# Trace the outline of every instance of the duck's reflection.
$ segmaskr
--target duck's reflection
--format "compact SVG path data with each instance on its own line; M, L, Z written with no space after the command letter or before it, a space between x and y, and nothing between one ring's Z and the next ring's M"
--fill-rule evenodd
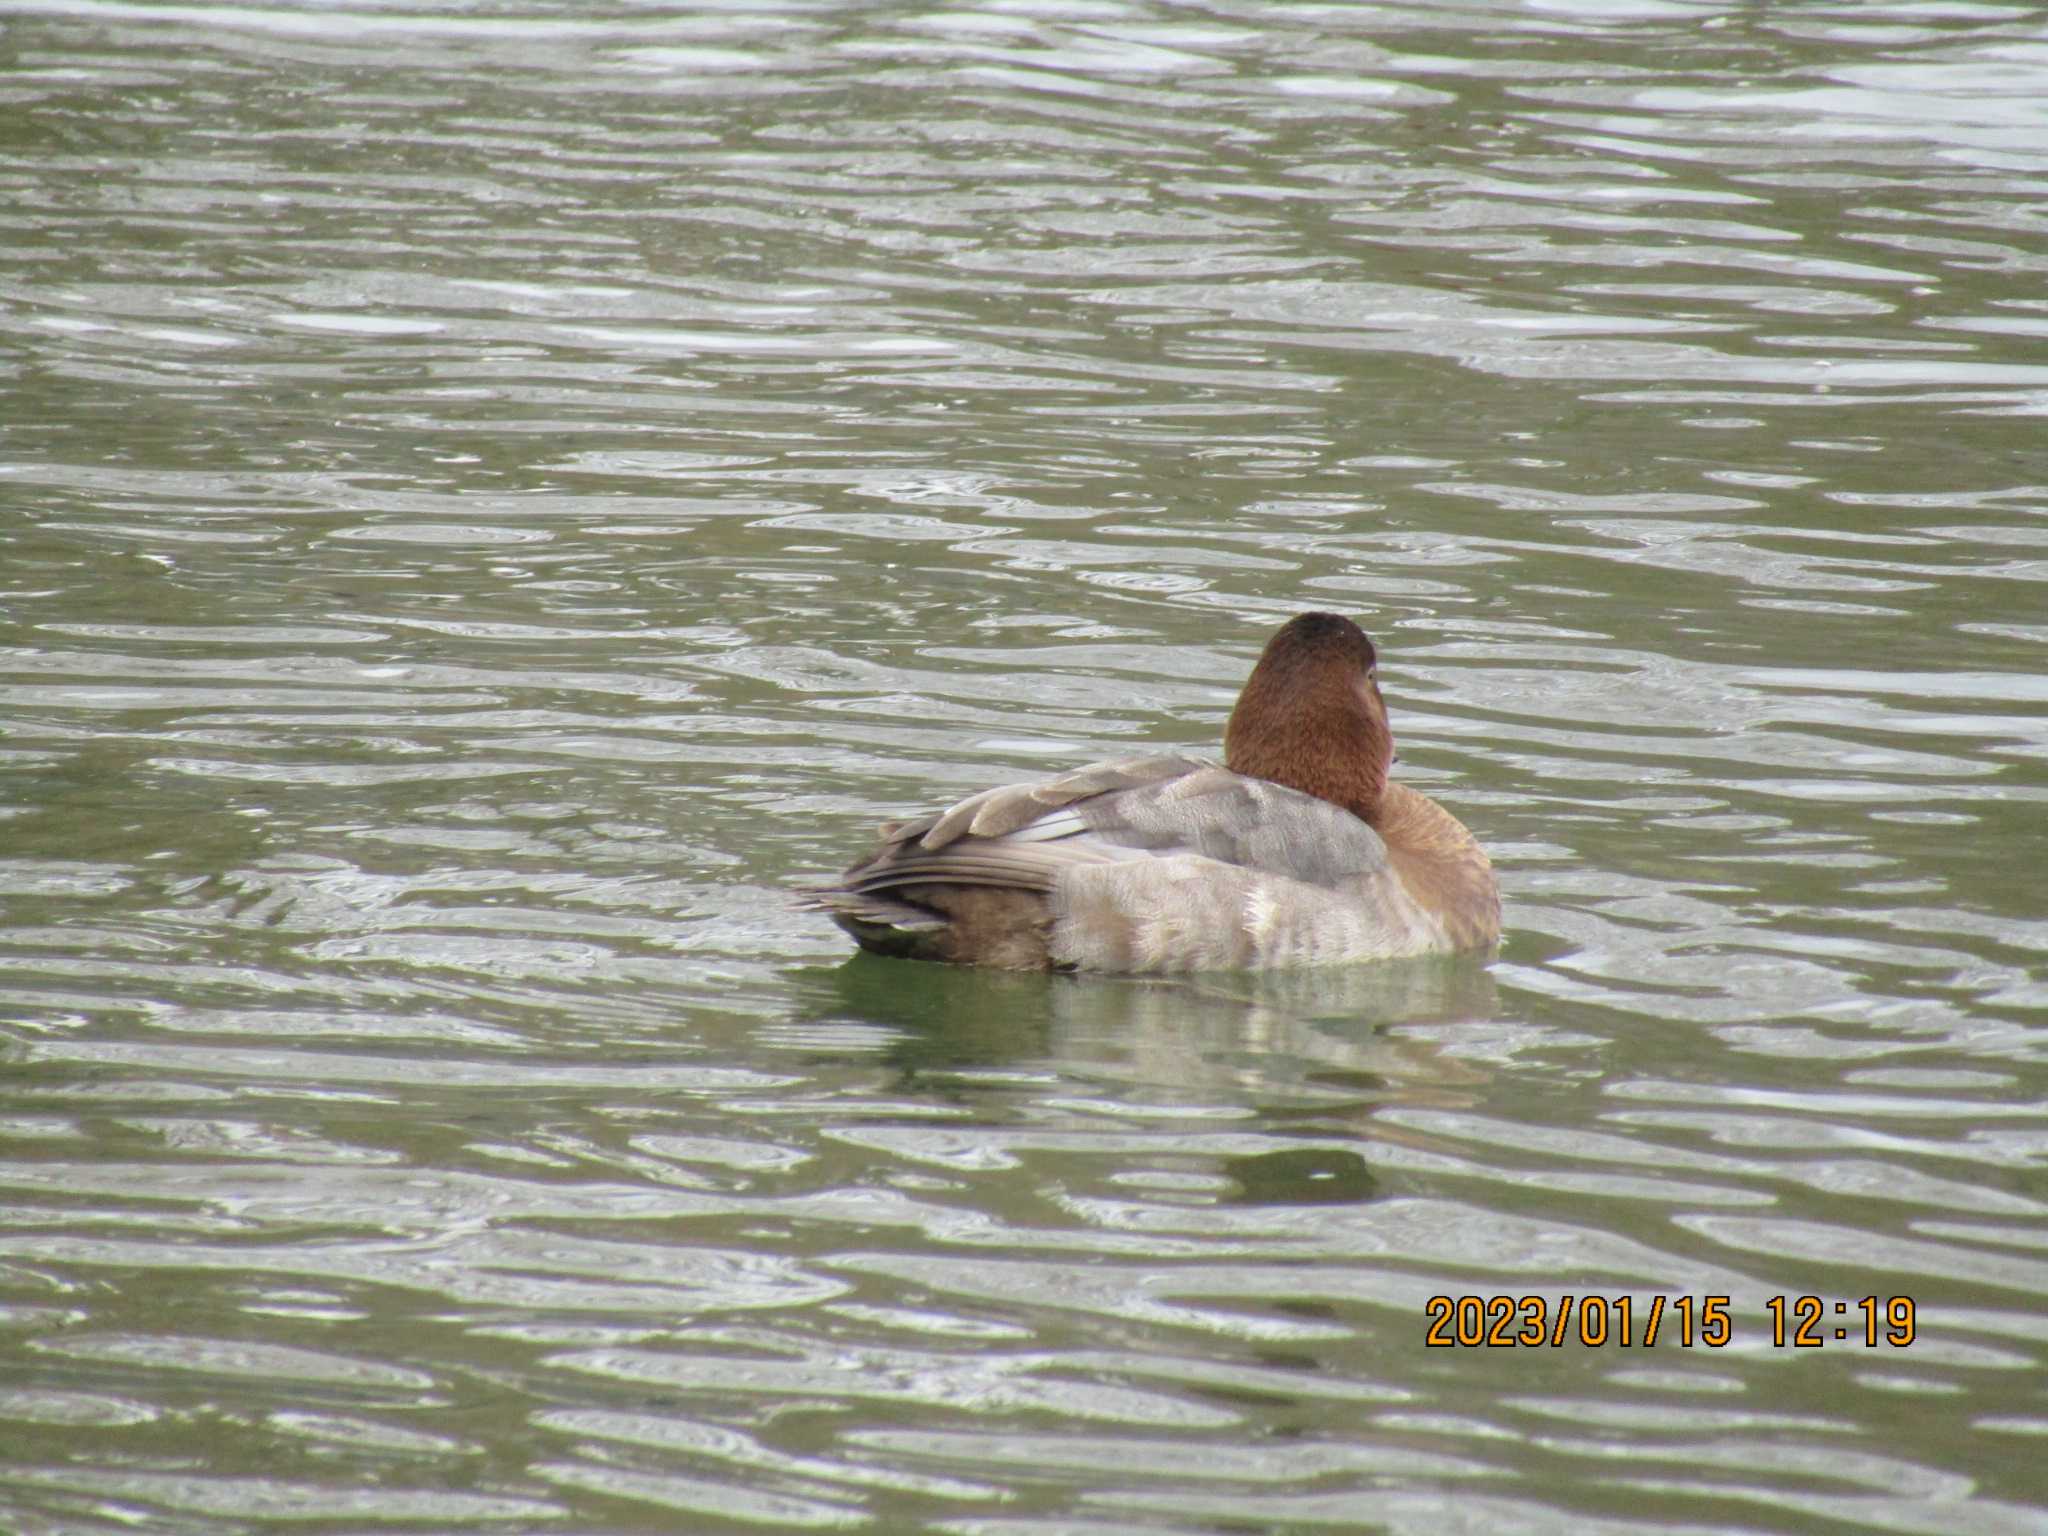
M1247 1095L1282 1115L1287 1101L1386 1095L1469 1086L1481 1080L1471 1064L1443 1056L1430 1040L1403 1038L1394 1027L1484 1022L1498 1009L1495 985L1485 965L1465 957L1442 957L1323 969L1137 978L1076 977L934 965L859 955L838 967L801 972L797 982L817 1011L891 1028L900 1035L888 1058L908 1073L930 1073L1037 1064L1063 1076L1097 1083L1113 1081L1147 1094L1229 1091L1235 1100Z
M1320 1144L1315 1146L1222 1159L1217 1172L1232 1182L1233 1192L1224 1203L1260 1206L1353 1204L1376 1198L1381 1191L1366 1158L1359 1153Z
M1427 1036L1492 1018L1498 1002L1490 972L1476 960L1446 957L1309 971L1214 974L1179 978L1084 978L927 964L862 956L794 978L820 1016L883 1026L895 1037L883 1055L896 1074L890 1087L975 1111L991 1144L1013 1156L1021 1146L1118 1149L1117 1200L1144 1185L1148 1201L1215 1206L1349 1205L1372 1200L1384 1193L1372 1165L1374 1146L1413 1138L1378 1117L1388 1105L1467 1106L1486 1075ZM954 1120L947 1135L976 1134ZM1437 1026L1410 1035L1400 1026Z

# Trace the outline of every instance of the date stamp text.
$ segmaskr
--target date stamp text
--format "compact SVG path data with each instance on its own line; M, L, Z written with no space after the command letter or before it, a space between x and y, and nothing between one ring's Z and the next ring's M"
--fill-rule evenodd
M1425 1343L1431 1347L1560 1347L1574 1343L1587 1347L1652 1347L1661 1340L1685 1347L1722 1348L1734 1342L1737 1326L1729 1295L1566 1295L1436 1295L1427 1299ZM1763 1305L1772 1347L1819 1348L1831 1342L1903 1348L1914 1343L1917 1328L1916 1305L1910 1296L1870 1296L1831 1303L1816 1295L1766 1297Z

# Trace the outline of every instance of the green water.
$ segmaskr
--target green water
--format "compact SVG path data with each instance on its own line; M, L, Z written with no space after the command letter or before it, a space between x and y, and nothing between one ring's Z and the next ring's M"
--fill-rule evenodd
M0 14L0 1332L0 1525L27 1532L857 1529L1009 1536L1228 1531L2042 1531L2043 1214L2047 548L2047 43L2034 8L1213 6L260 8L79 3ZM1186 982L995 976L868 960L788 893L853 858L876 824L987 785L1144 748L1209 749L1265 634L1306 607L1352 613L1378 640L1405 780L1444 801L1495 854L1508 904L1498 959ZM1725 1296L1730 1341L1429 1347L1434 1296L1607 1302L1675 1321ZM1861 1343L1862 1297L1913 1303L1912 1343ZM1820 1344L1774 1343L1772 1298L1820 1297Z

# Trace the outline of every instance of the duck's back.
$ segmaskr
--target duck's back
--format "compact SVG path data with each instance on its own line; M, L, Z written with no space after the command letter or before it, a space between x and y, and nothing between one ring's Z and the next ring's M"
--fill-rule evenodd
M1351 812L1313 796L1190 757L1121 758L1047 780L982 792L931 818L885 830L882 846L819 900L866 949L911 957L1027 968L1146 972L1314 965L1380 959L1467 946L1445 918L1410 894L1413 860ZM1404 807L1434 834L1438 817L1476 857L1490 890L1492 874L1463 828L1423 797L1404 790Z

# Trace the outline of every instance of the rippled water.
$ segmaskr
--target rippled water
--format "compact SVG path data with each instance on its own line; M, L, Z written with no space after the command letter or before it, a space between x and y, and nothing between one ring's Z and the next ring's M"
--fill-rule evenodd
M2048 1267L2048 707L2048 27L2029 5L899 6L168 6L24 2L0 10L0 1399L0 1525L21 1532L852 1528L1010 1536L1149 1531L2047 1531ZM1353 612L1380 640L1405 777L1451 805L1497 855L1510 931L1499 960L1178 983L979 975L863 959L786 891L855 854L875 823L985 784L1142 747L1209 747L1264 634L1305 606ZM1491 1298L1530 1298L1536 1345L1467 1343Z

